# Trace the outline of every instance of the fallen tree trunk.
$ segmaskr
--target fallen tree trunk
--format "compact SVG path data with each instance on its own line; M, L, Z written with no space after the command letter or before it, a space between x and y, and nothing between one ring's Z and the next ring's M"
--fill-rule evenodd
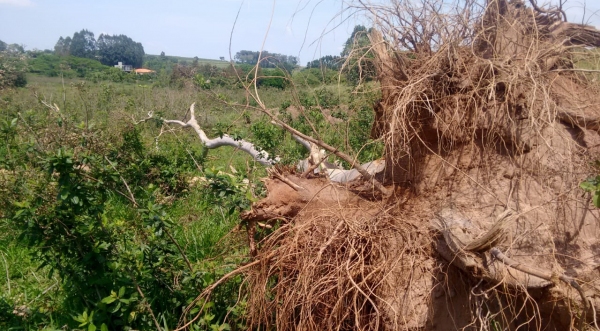
M338 183L348 183L359 179L366 176L372 181L374 175L383 171L385 167L385 163L380 160L369 162L363 165L357 163L348 156L325 144L315 140L297 131L280 121L277 125L292 133L294 139L310 151L309 159L298 161L298 170L302 172L306 171L313 165L322 165L319 170L323 170L331 181ZM259 149L252 143L242 139L236 139L226 134L219 137L210 139L202 129L195 118L195 102L189 107L190 118L186 121L163 119L154 118L151 112L147 118L134 122L137 124L152 120L159 120L166 124L172 124L177 125L183 128L191 128L195 131L203 145L210 150L224 146L230 146L238 149L248 154L259 163L265 166L272 166L280 162L279 156L271 156L268 152ZM323 146L337 155L339 155L349 162L354 165L355 169L345 170L324 161L325 153L318 148ZM315 172L320 172L316 167Z

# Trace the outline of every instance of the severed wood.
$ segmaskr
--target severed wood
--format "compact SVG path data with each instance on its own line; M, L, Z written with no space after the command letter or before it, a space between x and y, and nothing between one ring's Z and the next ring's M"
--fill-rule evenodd
M510 286L521 288L534 289L547 288L555 283L542 277L519 270L515 272L509 272L507 265L494 258L490 253L490 249L500 242L503 237L504 230L509 223L517 217L512 210L507 210L498 216L492 227L487 231L482 231L474 226L469 219L456 210L450 209L445 209L437 213L432 223L433 227L440 232L441 236L435 246L436 251L447 261L474 277L495 283L504 283Z

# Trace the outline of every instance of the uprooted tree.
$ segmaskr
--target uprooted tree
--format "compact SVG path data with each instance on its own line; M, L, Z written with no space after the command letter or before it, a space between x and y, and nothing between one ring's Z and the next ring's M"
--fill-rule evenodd
M311 150L311 157L301 174L275 167L266 183L269 194L241 216L248 229L253 260L206 289L191 306L206 301L213 289L232 275L244 273L247 293L248 328L274 328L278 330L389 329L398 330L499 329L582 330L596 327L599 294L600 213L591 206L591 198L579 189L579 183L594 172L589 163L599 157L600 136L600 89L591 81L590 70L579 69L576 64L591 52L585 47L600 47L600 33L591 27L567 22L562 7L542 8L533 0L527 4L518 0L458 1L452 4L426 0L419 2L395 0L383 6L356 2L356 8L367 12L376 26L369 37L383 97L374 108L376 118L371 135L385 140L385 161L361 166L336 148L293 129L264 106L255 92L257 107ZM239 146L270 167L278 160L258 151L250 143L225 136L210 141L192 116L188 122L169 122L194 128L208 148L224 144ZM322 164L326 152L337 156L354 166L353 170L329 169L324 177L307 176ZM254 229L259 224L280 223L276 230L255 244ZM185 314L180 327L185 330L197 317ZM340 180L335 173L354 174Z

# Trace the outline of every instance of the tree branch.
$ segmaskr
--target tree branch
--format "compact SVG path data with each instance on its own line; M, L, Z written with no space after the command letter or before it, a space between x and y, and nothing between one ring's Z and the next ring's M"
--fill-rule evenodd
M347 162L367 181L372 181L374 186L386 197L390 197L392 192L383 186L378 180L374 178L373 174L368 171L354 159L348 155L340 151L336 148L320 140L315 139L299 131L282 121L265 109L260 110L270 117L272 121L294 135L326 150L332 153L343 160ZM343 182L350 181L348 180Z
M304 134L283 122L278 119L265 109L260 108L261 111L268 115L272 119L271 123L278 126L291 133L294 140L301 144L310 151L309 163L312 165L321 165L326 171L331 181L339 183L347 183L363 176L367 181L373 181L375 187L381 191L387 197L391 193L379 182L373 176L382 171L385 167L385 162L381 160L377 160L360 165L355 159L333 147L321 141ZM253 143L243 140L236 140L230 136L225 134L222 137L210 139L202 129L195 118L195 103L189 108L190 118L187 122L176 120L171 120L154 118L152 113L149 113L148 117L142 120L134 121L135 124L146 122L153 119L160 120L166 124L174 124L184 128L190 127L195 131L202 142L207 148L212 149L224 146L231 146L239 149L249 154L259 163L266 166L272 166L280 161L279 156L271 157L266 151L258 150ZM321 147L352 165L353 169L348 170L335 168L333 165L328 165L323 161L326 157L324 151L320 149ZM308 165L301 170L304 171L311 167Z
M231 146L239 149L251 155L256 161L265 166L270 166L280 161L278 157L273 158L265 151L257 149L254 144L251 143L244 140L237 140L226 134L217 138L210 139L201 128L196 120L194 111L195 103L193 103L190 108L190 119L186 122L175 120L160 119L167 124L175 124L184 128L191 127L196 133L206 148L211 149L217 148L223 146ZM150 114L149 118L136 122L139 123L151 119L152 115Z

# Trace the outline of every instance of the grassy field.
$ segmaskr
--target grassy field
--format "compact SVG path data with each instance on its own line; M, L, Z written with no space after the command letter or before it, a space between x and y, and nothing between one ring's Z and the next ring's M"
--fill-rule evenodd
M308 153L290 137L268 123L269 119L254 109L259 104L237 85L202 89L186 83L177 88L160 86L150 81L113 82L28 75L28 87L2 91L0 98L0 133L3 143L0 147L0 330L150 330L175 328L184 308L207 286L248 259L246 233L239 228L239 213L265 193L260 180L267 171L244 153L229 147L206 151L193 131L155 121L137 122L151 114L156 118L184 119L191 104L195 102L197 121L211 138L225 133L249 140L287 162L294 162ZM259 88L261 102L299 129L310 133L309 119L323 139L363 158L373 158L381 149L362 149L372 122L372 102L378 96L366 88L352 93L349 86L331 85L293 89ZM208 306L192 308L202 317L195 330L243 329L244 296L241 276L219 287Z
M40 268L40 243L32 244L9 210L25 200L33 204L31 192L10 196L5 194L23 184L18 180L26 177L25 190L38 190L43 183L56 183L55 178L45 176L44 158L56 156L57 150L70 150L74 162L82 154L93 152L118 160L119 155L106 151L127 143L122 133L132 131L134 121L145 117L151 111L167 118L181 119L192 102L197 102L202 125L214 136L212 129L224 123L234 126L240 115L234 108L225 106L218 99L194 90L179 90L167 88L153 88L139 84L92 83L75 79L63 81L59 78L29 76L29 87L3 93L0 102L0 118L9 123L16 117L15 135L10 138L12 146L3 148L0 184L4 209L0 223L0 256L2 271L0 275L0 328L5 330L74 329L81 324L87 329L93 323L99 330L103 322L112 330L120 327L110 323L115 314L100 316L102 303L82 300L78 306L72 304L73 296L68 290L72 280L58 270L60 265L51 265ZM141 123L135 129L140 135L144 156L158 161L141 171L132 162L115 165L123 178L128 178L138 200L145 200L144 192L154 185L152 203L161 206L172 225L169 230L194 269L186 277L205 285L244 260L246 245L242 233L230 233L237 224L239 208L231 206L251 192L234 186L237 182L228 179L233 169L240 169L239 182L244 177L254 181L265 173L263 168L255 166L247 156L226 147L206 154L191 130L162 127L156 123ZM149 245L148 239L136 238L134 234L144 230L126 222L140 222L139 209L108 192L102 217L112 219L111 224L120 224L130 231L123 244L114 243L115 250L128 251L125 242ZM200 288L176 289L175 285L185 274L179 265L164 266L174 279L165 278L171 296L180 298L171 304L179 308L195 296ZM147 318L145 303L138 296L136 304L130 304L125 312ZM220 296L224 302L212 312L219 313L237 297L237 290ZM230 191L221 197L205 194L210 185L222 186ZM162 311L164 322L172 329L179 315ZM230 91L215 92L223 98L242 101L243 95ZM96 311L95 319L87 324L71 318ZM209 183L196 180L207 175L208 168L217 176ZM153 323L133 319L130 324L144 329ZM52 188L43 190L51 199L44 204L48 209L54 205ZM60 115L56 116L45 104L58 106ZM26 146L36 150L27 152L17 150ZM114 289L125 288L129 291L126 281ZM154 244L160 247L171 247L166 243ZM150 303L158 312L161 305ZM142 257L137 263L148 266ZM144 292L153 290L148 286Z

